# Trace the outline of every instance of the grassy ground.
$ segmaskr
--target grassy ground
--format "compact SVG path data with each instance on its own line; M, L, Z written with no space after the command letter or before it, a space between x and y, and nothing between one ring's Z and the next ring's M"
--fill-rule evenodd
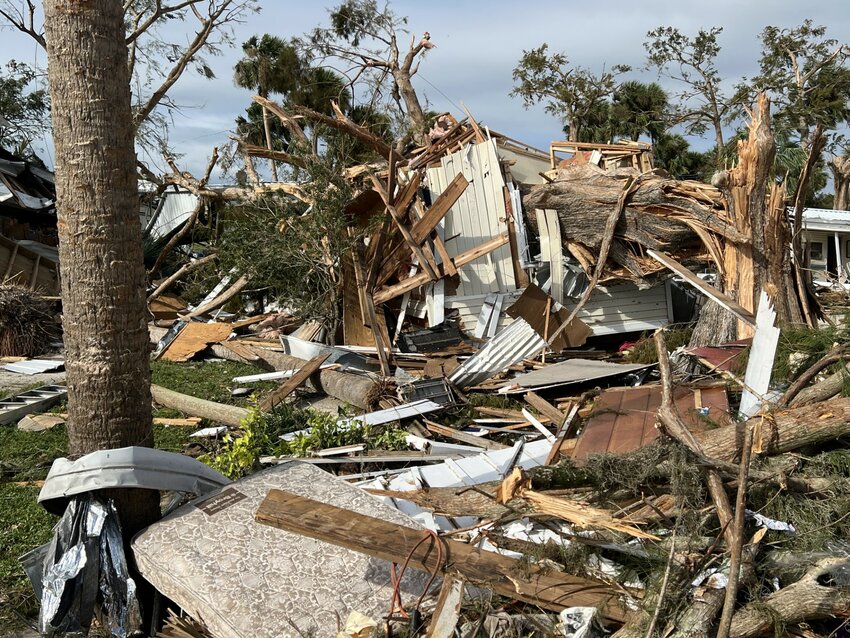
M20 627L24 617L30 618L37 613L37 602L17 558L24 553L49 540L57 518L47 513L36 503L39 487L36 482L44 479L53 460L68 453L68 436L65 426L58 426L43 432L23 432L11 424L0 426L0 637ZM153 382L173 390L219 402L247 406L249 399L235 399L230 396L232 377L258 373L257 367L230 362L188 363L152 362ZM155 446L159 449L181 453L193 428L170 426L154 426ZM177 410L161 409L154 414L159 417L183 417ZM274 383L256 384L259 392L274 387ZM53 411L62 412L65 406L59 406Z

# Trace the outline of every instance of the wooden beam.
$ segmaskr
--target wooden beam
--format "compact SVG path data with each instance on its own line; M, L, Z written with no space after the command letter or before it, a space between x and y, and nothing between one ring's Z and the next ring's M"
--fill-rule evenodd
M374 188L379 193L385 204L386 208L402 235L406 243L418 260L421 267L431 280L439 279L437 272L437 267L429 248L427 254L421 245L422 241L416 241L409 230L405 225L400 215L392 203L390 197L381 181L374 174L370 174Z
M676 274L680 276L702 293L735 315L743 321L754 327L756 323L755 316L727 295L698 277L683 265L668 255L648 248L647 254Z
M457 541L442 539L422 542L424 530L407 527L272 488L256 512L256 521L293 533L336 545L390 562L401 563L410 557L409 566L417 570L448 575L458 575L471 583L486 587L498 594L557 612L569 606L599 606L603 617L616 621L624 620L626 613L619 602L617 593L604 583L526 564L503 555L481 550ZM437 542L442 544L442 561L438 555Z
M420 273L414 276L410 277L395 285L383 288L375 292L374 297L375 303L383 303L414 289L428 282L429 278L427 273ZM455 266L459 268L491 252L508 243L508 235L502 235L456 256L453 261ZM438 273L440 277L445 276L445 266L441 263L438 267Z
M460 617L465 590L464 580L450 575L444 579L427 634L427 638L453 638L456 626Z
M489 440L484 437L479 437L424 419L423 420L427 430L437 435L452 439L465 444L480 447L486 449L504 449L510 447L494 441Z
M446 272L448 276L453 276L459 274L453 262L452 258L449 254L442 239L435 228L431 233L431 238L437 252L440 256ZM413 210L415 215L421 220L425 216L424 207L421 201L417 200L414 205Z
M382 374L386 376L391 376L391 371L389 358L392 348L386 328L385 321L379 323L371 288L367 284L365 293L360 300L365 310L364 323L368 323L371 329L377 354L380 362ZM363 258L363 244L358 241L354 249L355 266L361 273L364 269Z
M527 287L530 282L528 275L523 268L520 260L515 219L516 212L513 209L513 203L507 186L503 188L503 196L505 203L507 216L506 221L508 229L509 241L512 261L515 278L518 288L522 289Z
M557 435L557 439L550 452L544 465L551 465L557 462L564 444L567 439L572 437L576 430L575 423L575 418L580 409L581 402L572 405Z
M413 177L401 188L399 194L394 203L396 210L403 214L414 200L421 184L422 175L418 171L413 174Z
M9 279L11 273L19 250L19 243L15 242L10 255L8 264L3 277L4 281Z
M533 407L542 415L548 417L557 428L561 428L567 416L561 411L535 392L531 391L525 394L524 399L527 403Z
M424 242L457 201L469 185L468 181L462 173L458 173L448 186L437 198L421 219L414 223L411 229L411 233L415 241L419 243Z
M303 366L292 376L262 400L259 407L263 412L268 412L285 399L301 385L306 382L309 377L318 370L330 354L322 354L310 360Z

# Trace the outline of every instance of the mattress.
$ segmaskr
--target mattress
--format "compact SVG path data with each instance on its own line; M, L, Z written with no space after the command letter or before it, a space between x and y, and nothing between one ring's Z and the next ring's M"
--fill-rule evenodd
M384 504L367 493L305 462L288 462L260 472L193 501L139 533L131 543L139 572L159 590L220 638L334 637L352 610L379 621L388 612L391 595L389 563L363 554L255 522L255 512L270 489L279 489L419 530L421 526L403 513ZM429 575L409 569L400 584L406 606L419 597Z

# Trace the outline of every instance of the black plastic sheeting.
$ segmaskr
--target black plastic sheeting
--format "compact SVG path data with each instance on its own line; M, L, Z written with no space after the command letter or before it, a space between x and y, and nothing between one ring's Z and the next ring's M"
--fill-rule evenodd
M54 530L53 541L48 545L41 572L41 583L33 582L34 589L41 592L41 608L38 627L43 636L70 634L87 634L96 612L102 625L114 638L127 638L140 629L141 621L135 583L128 573L120 525L114 504L111 500L105 502L91 493L73 497Z

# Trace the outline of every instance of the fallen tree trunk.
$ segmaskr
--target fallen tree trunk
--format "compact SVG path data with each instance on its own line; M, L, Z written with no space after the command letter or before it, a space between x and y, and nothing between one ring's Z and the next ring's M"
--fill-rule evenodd
M799 407L752 418L743 424L727 426L694 435L707 457L729 462L733 461L740 450L740 444L744 427L752 429L754 433L753 449L760 455L774 455L795 450L808 445L821 443L844 436L850 435L850 396L808 406Z
M824 401L838 394L842 390L848 374L850 374L850 362L844 368L815 384L802 390L792 399L790 404L792 408L796 408L818 402Z
M371 378L362 375L358 375L326 369L320 371L312 376L308 385L319 391L360 408L365 409L371 409L379 397L380 384ZM251 348L252 351L275 370L282 370L301 369L308 361L282 353L260 348Z
M850 602L850 580L846 575L850 567L850 559L844 557L826 559L819 562L800 580L756 602L748 605L734 615L730 632L730 638L752 638L772 630L778 623L780 627L809 620L825 619L846 615Z
M159 405L179 410L186 414L200 417L231 426L238 426L248 415L248 410L235 406L222 404L179 393L154 384L151 388L152 398Z

